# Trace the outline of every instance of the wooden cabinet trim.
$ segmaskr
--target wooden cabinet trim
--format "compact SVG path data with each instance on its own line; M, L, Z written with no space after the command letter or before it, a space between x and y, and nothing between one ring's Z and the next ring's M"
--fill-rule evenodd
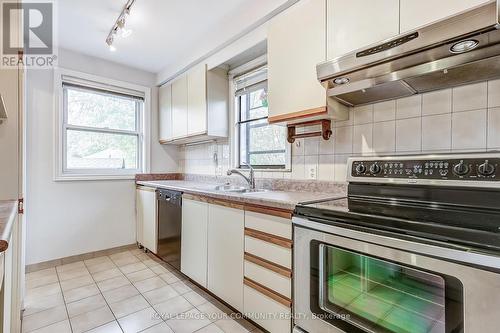
M284 114L280 115L272 116L268 118L269 123L275 123L292 120L295 120L308 117L325 115L329 112L328 111L326 106L323 107L315 108Z
M208 197L189 194L183 194L183 198L208 203L235 209L244 210L245 206L243 204L234 202L232 201L227 201Z
M292 303L291 299L288 298L278 293L273 290L258 283L246 277L244 277L243 283L247 286L270 298L283 305L286 307L291 308Z
M276 208L238 202L229 200L217 199L202 195L198 195L194 194L184 193L182 198L193 200L229 207L262 214L267 215L279 217L287 219L292 219L292 211L290 210Z
M183 194L182 197L183 199L194 200L192 201L208 202L206 197L200 196L189 194Z
M275 208L267 207L260 206L247 204L246 206L245 204L245 210L248 211L262 214L267 215L279 217L287 219L291 219L292 217L292 211L279 209Z
M247 252L245 252L244 255L244 259L247 261L267 269L272 271L285 277L290 278L292 277L292 271L289 269L280 265L274 263L270 261L254 255Z
M245 236L247 236L261 240L270 243L289 249L293 248L293 241L286 238L274 235L257 230L249 228L245 228Z

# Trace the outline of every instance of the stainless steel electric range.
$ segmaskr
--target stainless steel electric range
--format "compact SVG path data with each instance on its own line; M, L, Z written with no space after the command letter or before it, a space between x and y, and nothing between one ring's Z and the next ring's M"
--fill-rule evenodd
M294 218L294 331L315 333L328 332L457 333L495 333L500 331L500 153L352 158L348 162L348 194L345 198L304 203L297 206Z

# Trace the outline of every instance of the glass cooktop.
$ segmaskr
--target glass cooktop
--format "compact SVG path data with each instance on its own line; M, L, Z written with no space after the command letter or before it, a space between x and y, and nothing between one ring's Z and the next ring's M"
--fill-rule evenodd
M388 232L413 236L430 240L448 243L455 246L462 246L500 254L500 209L469 207L449 202L429 201L419 200L401 197L385 196L350 196L348 197L301 203L295 208L295 216L301 217L317 222L358 229L365 228L375 232Z

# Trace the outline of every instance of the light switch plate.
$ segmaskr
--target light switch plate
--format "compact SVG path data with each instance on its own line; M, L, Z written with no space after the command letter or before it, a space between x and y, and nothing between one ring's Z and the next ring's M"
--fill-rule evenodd
M222 166L217 166L216 169L216 176L222 176Z

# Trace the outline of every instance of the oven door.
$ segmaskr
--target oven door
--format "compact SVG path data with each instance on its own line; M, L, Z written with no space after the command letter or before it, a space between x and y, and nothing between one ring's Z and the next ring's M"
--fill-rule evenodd
M500 307L500 274L476 268L385 245L394 243L394 238L377 235L377 243L373 243L373 235L340 227L294 218L294 305L295 325L309 332L342 332L355 333L360 332L387 333L455 333L498 332L500 321L498 314Z

